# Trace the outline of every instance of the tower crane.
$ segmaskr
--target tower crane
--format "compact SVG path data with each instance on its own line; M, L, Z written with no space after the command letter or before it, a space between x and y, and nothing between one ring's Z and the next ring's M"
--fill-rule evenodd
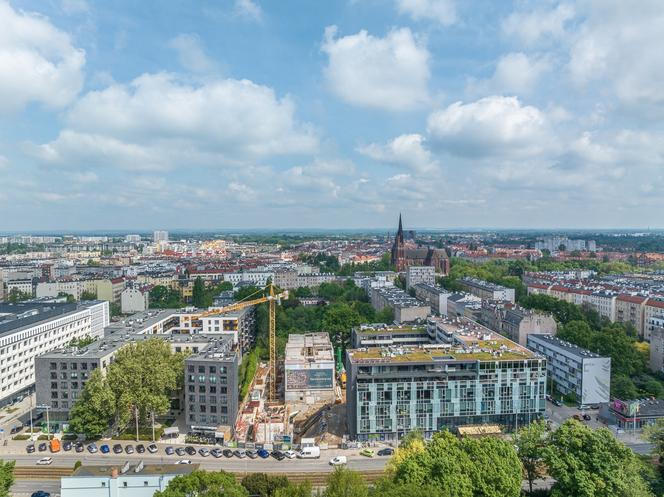
M260 289L241 300L223 307L209 310L196 315L197 319L214 316L242 309L263 303L268 302L269 316L269 334L268 338L269 354L269 401L273 403L276 399L276 383L277 379L276 370L276 312L275 303L281 303L281 298L288 299L288 291L284 291L277 293L273 284L270 282L262 289ZM257 298L251 299L249 298L261 293L267 289L267 294Z

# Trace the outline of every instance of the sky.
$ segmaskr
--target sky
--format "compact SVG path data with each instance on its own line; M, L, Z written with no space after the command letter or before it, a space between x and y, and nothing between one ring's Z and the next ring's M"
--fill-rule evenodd
M406 228L660 228L664 227L664 10L661 0L500 1L486 0L225 0L209 1L161 0L0 0L0 231L121 229L338 228L395 227L400 211Z

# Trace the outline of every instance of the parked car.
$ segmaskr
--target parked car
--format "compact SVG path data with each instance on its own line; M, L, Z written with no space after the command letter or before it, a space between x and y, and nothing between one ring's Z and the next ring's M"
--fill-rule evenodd
M234 456L240 458L240 459L248 457L246 455L246 451L242 449L237 449L233 451Z
M145 446L142 444L138 444L136 447L136 452L140 454L144 453L145 451Z
M35 446L34 444L30 444L26 446L26 452L29 453L34 453L35 451Z
M186 448L185 446L185 452L189 455L194 455L196 454L196 450L195 448L191 446L187 446Z
M255 459L258 457L258 453L257 451L253 449L250 449L246 451L246 455L251 459Z
M292 450L288 450L284 452L284 456L290 459L294 459L296 456L296 452Z
M115 444L113 447L113 451L116 455L117 454L123 453L123 448L121 444Z
M271 456L277 460L280 461L284 459L285 457L285 456L282 451L276 450L271 452Z
M13 426L10 431L10 434L13 435L18 433L23 429L23 425L22 424L18 424L18 425Z
M220 458L223 454L222 455L222 450L218 448L215 448L210 451L211 455L216 458Z
M85 448L83 443L81 442L76 442L74 448L77 453L83 452Z
M134 445L128 444L130 445L125 446L125 452L128 454L132 454L136 451L135 450L133 446Z
M168 446L167 448L166 446L165 453L168 455L173 455L174 453L175 452L173 447L172 446Z
M175 452L178 456L182 456L186 454L185 448L181 447L177 447L175 450Z
M110 451L110 447L108 446L110 445L104 444L100 446L100 452L104 454L108 454Z
M52 457L46 457L39 459L36 464L39 465L48 465L52 464L53 460Z
M338 466L347 464L347 457L345 456L336 456L331 459L330 458L329 464L333 466Z
M64 441L62 445L63 450L66 451L71 451L71 450L73 446L71 441Z
M230 449L224 449L222 452L225 457L228 458L229 458L233 457L233 451Z
M260 457L264 459L268 458L270 454L269 453L267 450L263 449L259 449L257 453L259 457Z
M559 407L563 405L562 401L558 400L559 399L554 399L553 402L553 404Z
M394 449L390 447L386 447L386 448L381 449L376 453L380 456L390 456L394 454Z
M183 459L178 461L174 464L190 464L192 463L191 460L185 459Z
M364 449L360 451L360 455L371 458L375 456L375 451L371 449L367 448Z
M156 453L158 450L158 446L157 448L156 444L151 444L147 446L147 451L151 453Z
M99 450L94 442L92 443L91 443L87 446L87 450L91 453L95 453Z
M32 493L31 496L32 497L50 497L51 494L48 492L42 490L38 490L38 491Z
M41 452L43 452L47 450L47 444L45 442L38 444L38 450Z
M206 457L209 456L210 452L209 448L203 447L201 448L200 448L198 452L202 457Z
M582 415L583 419L583 420L588 421L592 420L591 419L591 416L588 414L586 413Z

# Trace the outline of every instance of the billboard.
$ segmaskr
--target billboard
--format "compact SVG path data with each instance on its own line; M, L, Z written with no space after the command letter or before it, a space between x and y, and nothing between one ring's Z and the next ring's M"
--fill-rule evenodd
M286 390L305 390L332 389L334 385L333 378L334 369L286 369Z

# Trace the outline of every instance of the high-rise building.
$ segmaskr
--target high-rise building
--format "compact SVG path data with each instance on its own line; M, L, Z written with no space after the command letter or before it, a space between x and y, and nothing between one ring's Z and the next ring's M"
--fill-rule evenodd
M141 236L137 234L129 234L125 236L125 242L132 243L136 243L141 241ZM155 234L157 233L156 231Z
M168 231L164 231L158 230L153 232L153 241L156 243L163 241L168 241L169 237L169 235Z

